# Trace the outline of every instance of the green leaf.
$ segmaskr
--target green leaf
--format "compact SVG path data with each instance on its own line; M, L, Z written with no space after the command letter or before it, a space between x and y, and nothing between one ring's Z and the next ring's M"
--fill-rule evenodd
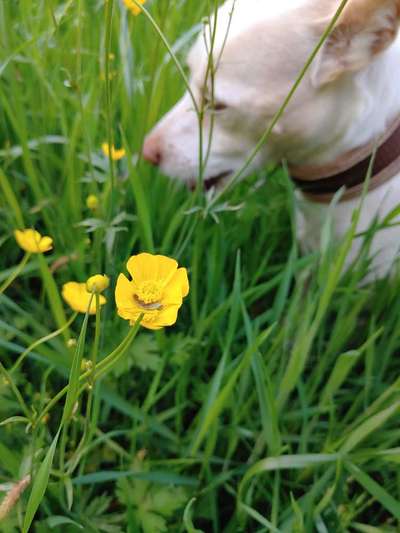
M294 518L295 516L293 523L293 533L303 533L304 531L304 518L303 513L292 493L291 494L291 505L293 510Z
M239 502L242 501L242 495L245 487L251 478L262 473L282 470L301 469L305 469L335 462L341 459L341 454L304 454L302 455L284 455L277 457L271 457L260 461L256 463L248 470L240 483L238 494Z
M67 397L66 398L63 413L61 424L62 426L71 417L78 394L80 383L81 366L83 357L89 314L86 312L79 337L72 363L69 377Z
M276 528L272 523L263 516L257 511L249 506L243 503L240 504L240 509L245 512L252 518L258 522L263 526L269 531L272 533L281 533L281 530Z
M134 513L136 522L148 533L168 531L167 520L171 518L178 509L182 508L187 499L187 493L182 487L174 487L173 485L163 486L157 485L147 480L135 478L130 480L125 479L121 479L118 484L117 496L120 502ZM145 467L142 463L138 462L137 467L139 469ZM146 474L145 470L138 473Z
M161 516L151 512L139 511L138 516L139 520L144 533L164 533L168 531L166 520Z
M322 394L320 405L324 406L327 402L331 400L336 392L341 386L352 369L357 362L361 354L360 351L353 350L340 355L337 360Z
M0 422L0 426L4 426L9 424L18 423L26 423L26 424L30 422L28 418L20 416L12 416Z
M400 410L400 401L396 401L393 405L371 417L350 433L343 444L339 450L343 453L350 453L358 444L388 421L388 419Z
M357 482L388 510L397 520L400 520L400 502L391 496L385 489L359 468L355 465L347 461L345 464L346 469L353 475Z
M352 522L352 528L356 531L358 531L362 533L398 533L398 530L390 527L384 528L380 527L376 527L361 523Z
M4 196L5 200L8 204L13 214L16 226L16 227L20 228L24 228L24 221L19 201L16 197L8 179L4 173L0 168L0 188Z
M168 488L155 486L152 491L151 504L152 510L166 517L171 517L175 512L175 511L183 506L187 499L187 493L183 488L179 487Z
M73 525L80 529L84 529L84 526L73 520L68 517L59 515L54 515L49 517L46 521L46 522L50 529L53 529L60 526L70 524L68 525Z
M113 371L118 378L129 371L134 366L138 367L140 370L145 371L149 370L155 372L159 367L161 362L161 358L159 354L159 350L155 336L147 334L140 334L135 341L134 346L120 362L115 366Z
M115 481L122 478L126 478L130 477L145 481L149 481L156 483L170 485L177 485L197 487L199 482L194 478L161 471L101 471L76 477L72 481L74 485L83 485L101 483Z
M192 498L188 503L185 508L183 518L183 522L187 533L204 533L204 531L199 529L195 528L192 521L192 512L191 514L192 507L196 500L196 498Z
M0 464L3 469L10 473L13 477L17 477L18 470L20 466L19 454L17 450L13 450L9 447L4 444L0 440Z
M197 421L197 427L194 432L194 436L191 443L189 455L193 455L194 451L202 439L201 433L204 433L204 427L207 416L214 404L221 388L226 367L230 354L230 350L237 327L240 314L241 298L241 265L240 252L236 257L235 274L232 298L230 309L228 325L224 343L224 351L208 388L208 392L199 416Z
M37 254L40 270L47 297L53 316L58 328L63 330L62 333L65 340L68 341L71 335L69 328L65 328L67 320L57 285L46 261L42 254Z
M22 533L28 533L35 514L41 502L46 491L55 452L60 432L60 429L59 429L38 471L35 476L31 492L29 498L27 506L22 529Z
M225 407L227 401L233 392L235 386L238 379L250 364L254 354L270 335L275 326L273 325L258 336L254 343L245 351L241 361L231 375L227 383L220 392L214 402L206 413L204 420L195 440L193 446L191 453L195 454L213 422L215 421Z

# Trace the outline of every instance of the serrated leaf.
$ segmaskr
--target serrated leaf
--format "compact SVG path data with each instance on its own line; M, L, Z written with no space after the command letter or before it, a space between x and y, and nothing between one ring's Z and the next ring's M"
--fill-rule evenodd
M73 525L80 529L84 529L84 526L73 520L68 517L59 515L54 515L49 517L46 521L46 522L50 529L54 529L55 528L66 524Z
M154 487L151 491L151 500L152 510L168 518L174 514L176 510L177 510L183 506L187 499L187 495L183 488L176 487Z
M161 516L151 512L140 512L138 515L144 533L163 533L168 531L167 526L166 520Z

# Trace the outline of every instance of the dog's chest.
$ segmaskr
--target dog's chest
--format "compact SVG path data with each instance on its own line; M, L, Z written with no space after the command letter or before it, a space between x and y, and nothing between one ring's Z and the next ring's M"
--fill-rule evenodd
M327 235L323 230L330 223L333 238L338 240L344 236L351 226L353 214L360 204L361 197L347 201L341 202L334 206L312 202L307 199L298 191L296 206L297 237L303 250L307 252L318 251L321 246L321 234ZM395 178L370 193L365 197L357 230L359 234L367 231L377 219L381 223L400 205L400 173ZM370 251L371 263L371 272L370 279L377 277L383 277L387 275L400 251L400 226L395 226L378 229L374 235ZM362 238L358 237L354 241L346 263L350 265L356 258L362 246ZM400 221L400 215L389 221L391 225Z

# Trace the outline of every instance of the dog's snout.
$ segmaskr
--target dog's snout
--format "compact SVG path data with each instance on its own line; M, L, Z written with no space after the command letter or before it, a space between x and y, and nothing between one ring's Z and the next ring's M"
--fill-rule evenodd
M145 140L143 147L143 155L144 159L153 165L158 166L161 164L162 157L162 153L158 137L152 135L148 135Z

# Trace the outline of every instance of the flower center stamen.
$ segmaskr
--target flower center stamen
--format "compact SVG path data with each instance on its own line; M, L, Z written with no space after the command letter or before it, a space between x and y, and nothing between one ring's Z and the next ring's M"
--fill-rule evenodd
M162 298L162 283L155 281L146 281L142 283L137 285L134 296L136 303L141 307L146 310L158 310L162 308L160 301Z

